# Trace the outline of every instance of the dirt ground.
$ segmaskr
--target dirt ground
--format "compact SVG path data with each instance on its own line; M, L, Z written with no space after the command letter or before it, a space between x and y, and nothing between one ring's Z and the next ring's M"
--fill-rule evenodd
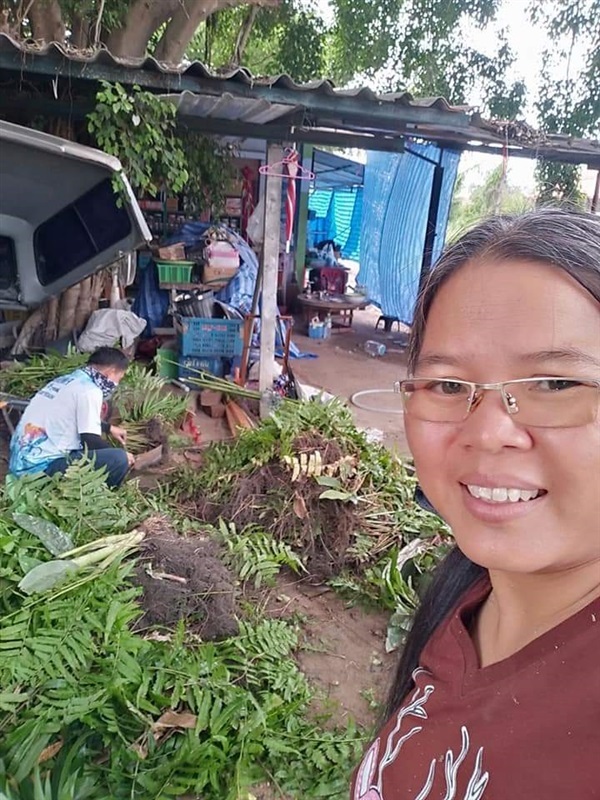
M302 621L303 639L298 655L299 665L310 681L320 689L322 708L332 714L332 721L344 725L350 717L368 727L376 722L379 702L383 699L391 680L396 657L386 653L384 646L388 617L386 613L372 612L350 606L329 588L281 577L267 604L266 613L274 617L288 618L297 615Z
M385 333L382 326L375 331L375 325L380 314L379 308L371 307L355 312L352 329L334 329L329 340L315 340L307 337L304 323L298 318L294 327L293 340L302 352L314 353L319 357L315 359L292 359L291 366L294 374L300 381L325 390L347 401L357 392L371 390L385 390L386 393L366 395L356 400L379 410L366 410L350 404L357 425L361 428L374 429L383 432L383 444L402 455L408 454L399 396L391 392L395 382L406 376L406 353L407 331L402 325L398 332L396 324L392 333ZM386 345L385 356L374 358L365 353L364 343L372 339Z

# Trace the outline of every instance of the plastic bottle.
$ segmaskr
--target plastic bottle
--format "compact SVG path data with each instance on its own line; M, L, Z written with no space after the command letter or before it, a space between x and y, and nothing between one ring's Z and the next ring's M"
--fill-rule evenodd
M332 317L330 313L328 312L325 319L325 338L327 338L331 335L332 327Z
M378 342L374 340L368 340L364 345L364 349L367 354L374 358L383 356L386 352L386 347L384 343Z

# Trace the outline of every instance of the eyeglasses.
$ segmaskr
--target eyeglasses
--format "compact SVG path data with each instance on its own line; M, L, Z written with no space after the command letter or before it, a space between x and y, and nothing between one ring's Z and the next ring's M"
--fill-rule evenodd
M600 392L600 381L565 377L537 377L484 384L446 378L419 378L400 381L397 386L401 393L406 414L424 421L456 423L465 420L470 413L474 411L482 400L484 391L494 390L500 392L506 411L521 424L534 427L563 428L582 426L597 420Z

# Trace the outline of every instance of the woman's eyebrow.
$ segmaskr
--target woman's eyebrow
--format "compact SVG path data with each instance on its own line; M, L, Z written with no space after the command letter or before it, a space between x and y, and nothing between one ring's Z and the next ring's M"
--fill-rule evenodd
M469 359L464 356L446 354L442 353L431 353L419 357L417 361L417 365L419 368L437 366L459 366L468 364Z
M590 354L575 347L565 347L531 352L518 355L517 360L528 364L555 361L572 364L574 366L592 366L600 370L600 362ZM437 353L433 352L419 357L417 361L417 368L440 366L457 367L468 365L473 360L464 354Z
M555 361L571 363L575 365L592 366L600 369L600 361L588 353L575 347L567 347L563 348L548 349L520 355L520 360L528 363L535 362L540 362Z

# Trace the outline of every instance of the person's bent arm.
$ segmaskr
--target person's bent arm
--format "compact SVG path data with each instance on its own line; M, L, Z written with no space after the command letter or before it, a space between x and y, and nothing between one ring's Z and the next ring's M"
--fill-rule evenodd
M80 438L82 446L83 447L90 451L95 450L107 449L111 447L109 443L99 435L92 433L80 433Z

